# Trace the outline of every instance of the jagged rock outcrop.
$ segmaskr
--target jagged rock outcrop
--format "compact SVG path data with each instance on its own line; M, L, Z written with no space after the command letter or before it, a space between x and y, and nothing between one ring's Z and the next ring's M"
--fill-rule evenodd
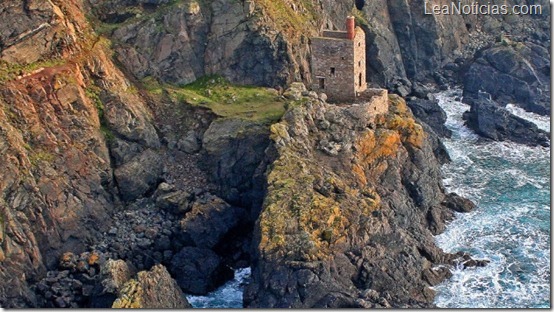
M429 125L439 136L449 138L452 132L445 126L445 123L447 118L446 114L443 109L439 106L437 101L427 100L417 98L407 101L408 106L414 115L415 117Z
M464 102L471 104L480 98L479 92L485 92L490 94L492 100L504 106L510 103L517 105L529 111L544 115L550 115L550 54L548 49L537 44L529 42L512 42L509 38L504 38L502 43L479 52L466 74L464 80Z
M311 307L431 307L435 292L428 288L450 275L448 269L435 269L437 264L450 262L451 256L443 253L434 243L433 235L444 229L444 221L453 217L451 195L445 194L440 181L440 165L434 155L426 134L413 118L404 101L396 95L381 99L382 105L389 105L389 113L375 117L370 113L364 113L364 105L337 107L314 99L306 100L306 104L293 108L286 113L281 122L273 125L271 137L278 156L267 173L268 188L262 211L255 228L252 282L245 291L245 306L250 307L306 308Z
M416 118L416 119L422 126L427 135L435 156L441 165L451 160L448 152L445 147L440 138L445 137L449 138L451 136L451 132L445 125L447 116L443 109L437 103L436 99L431 100L429 99L416 98L413 97L406 102L408 106ZM424 94L427 98L428 94Z
M110 307L120 294L126 282L130 280L135 275L136 271L123 260L116 260L108 259L101 268L100 272L99 283L96 284L96 290L91 300L91 306L94 308L106 308Z
M134 308L157 309L178 309L191 308L183 293L175 281L171 277L163 265L157 265L148 271L142 271L138 273L136 279L131 279L124 284L120 291L120 295L113 304L111 308Z
M497 141L503 141L507 140L522 144L534 146L539 145L547 147L550 146L549 134L539 128L533 123L513 115L507 110L485 96L473 102L469 111L464 113L463 117L466 121L467 126L477 132L480 136Z
M171 3L160 1L141 3L115 0L117 1L91 1L100 18L103 22L112 23L126 22L112 32L119 60L139 79L151 76L162 81L180 84L190 83L203 76L211 74L222 74L231 81L249 84L275 86L284 84L295 78L291 74L293 62L284 38L276 31L261 22L262 14L257 10L255 1L215 1L208 3L194 0Z

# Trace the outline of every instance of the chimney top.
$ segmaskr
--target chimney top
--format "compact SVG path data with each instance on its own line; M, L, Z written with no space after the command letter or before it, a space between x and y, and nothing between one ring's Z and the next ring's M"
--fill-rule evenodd
M353 40L355 36L355 18L352 16L347 16L346 23L347 34L347 38L350 40Z

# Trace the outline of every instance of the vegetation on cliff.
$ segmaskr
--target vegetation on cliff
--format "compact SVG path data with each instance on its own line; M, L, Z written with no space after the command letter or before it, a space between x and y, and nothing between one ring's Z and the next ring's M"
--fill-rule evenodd
M271 126L271 137L277 151L276 160L269 166L267 176L267 192L255 232L256 251L259 258L253 269L253 281L245 293L245 304L252 307L386 307L431 306L434 294L428 287L448 276L448 270L433 271L433 279L422 278L422 274L449 258L434 245L430 223L443 224L453 212L441 202L447 197L441 186L439 164L433 154L428 136L414 118L403 99L394 95L384 96L372 105L387 105L387 113L375 116L369 108L371 104L336 106L315 98L304 98L303 104L290 108L280 122Z
M171 100L178 105L190 105L204 107L208 108L219 117L239 118L269 124L273 123L279 120L284 113L286 101L279 94L277 90L263 87L234 85L229 82L221 76L212 75L201 78L190 84L182 86L177 86L169 84L161 84L157 82L151 77L143 78L143 83L146 89L154 96L159 98L163 95L168 95Z
M411 148L422 148L424 133L420 125L416 123L402 98L391 94L389 98L390 113L376 117L375 129L366 129L355 139L351 165L343 165L339 172L321 165L330 161L318 153L299 149L293 144L280 150L280 156L270 167L268 178L268 192L260 219L261 240L260 245L261 250L278 258L293 260L315 261L330 256L334 247L346 242L345 229L362 217L370 217L372 212L380 208L380 196L375 190L375 182L367 179L366 172L376 175L383 173L372 172L383 168L383 161L389 158L395 158L401 145L405 144ZM285 121L271 126L271 138L275 141L290 139ZM294 107L288 114L293 115L306 114L307 107Z

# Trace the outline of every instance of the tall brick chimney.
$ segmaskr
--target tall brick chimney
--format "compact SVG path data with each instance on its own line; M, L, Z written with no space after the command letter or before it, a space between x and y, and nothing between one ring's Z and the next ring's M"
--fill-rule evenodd
M353 40L355 36L355 18L352 16L348 16L346 21L347 37L349 40Z

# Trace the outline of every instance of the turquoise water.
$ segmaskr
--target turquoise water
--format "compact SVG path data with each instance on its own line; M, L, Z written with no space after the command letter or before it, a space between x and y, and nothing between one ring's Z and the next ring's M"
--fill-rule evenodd
M444 183L449 191L453 191L474 201L478 206L473 212L466 214L457 214L457 218L448 225L445 233L435 237L439 246L449 252L466 251L478 258L490 259L491 263L487 267L466 269L454 268L454 277L435 287L437 294L435 303L440 307L457 308L550 308L550 149L541 147L532 147L506 142L478 142L478 136L464 126L460 115L470 107L452 99L460 91L453 90L438 94L439 103L448 115L447 125L453 132L453 137L444 141L452 159L451 163L443 167ZM540 128L550 131L550 118L528 113L511 105L507 108L513 113L537 124Z

